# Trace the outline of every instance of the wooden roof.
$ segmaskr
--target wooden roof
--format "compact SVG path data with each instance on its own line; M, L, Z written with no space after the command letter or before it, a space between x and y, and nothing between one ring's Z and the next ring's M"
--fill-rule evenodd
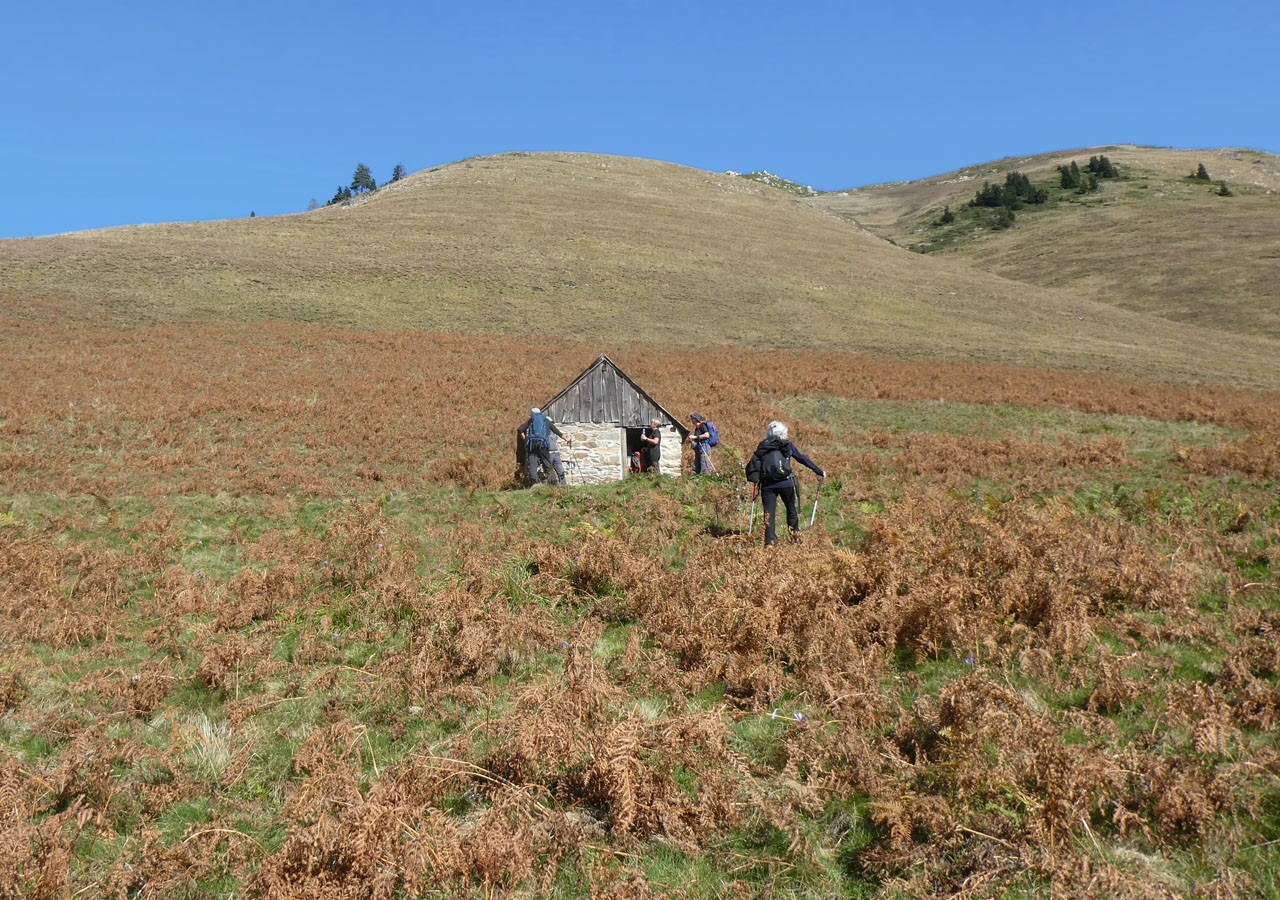
M551 400L540 408L556 422L613 424L625 427L645 427L654 419L676 429L684 439L690 432L678 419L658 403L605 355L601 355L596 361Z

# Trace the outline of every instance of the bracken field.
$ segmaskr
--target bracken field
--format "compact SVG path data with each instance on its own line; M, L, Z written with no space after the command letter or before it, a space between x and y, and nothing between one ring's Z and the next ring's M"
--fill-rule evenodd
M597 345L413 332L377 333L294 325L111 329L0 320L0 897L1157 897L1280 897L1280 396L1237 388L1139 383L1105 375L818 354ZM721 428L720 478L634 478L615 485L522 490L513 485L515 427L604 351L673 413L707 412ZM740 466L772 417L789 421L796 443L828 471L811 530L766 552ZM816 480L805 475L804 521L814 512Z

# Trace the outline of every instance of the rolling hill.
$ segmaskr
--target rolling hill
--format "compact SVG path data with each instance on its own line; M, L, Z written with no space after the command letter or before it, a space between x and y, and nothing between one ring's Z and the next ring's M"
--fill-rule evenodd
M1198 315L1174 315L1128 285L1132 253L1166 245L1161 202L1142 196L1129 205L1143 213L1131 227L1154 229L1140 241L1100 242L1087 277L1058 279L1026 270L1038 226L1025 226L1007 246L977 235L969 248L927 256L894 245L943 198L971 193L976 179L852 191L808 201L746 179L647 160L568 153L513 154L467 160L417 173L350 203L287 216L120 228L0 242L0 302L9 316L116 324L294 321L368 328L514 333L701 346L797 347L905 358L946 358L1117 372L1147 378L1279 386L1280 333L1268 326L1264 262L1238 273L1231 235L1221 236L1222 256L1204 264L1214 280L1230 271L1255 284L1253 305L1203 293L1168 301L1213 308ZM1270 195L1236 197L1232 221L1237 227L1267 230ZM1071 229L1072 216L1057 215L1062 228ZM1170 176L1187 162L1171 160ZM1251 312L1265 324L1248 327Z
M282 217L121 228L0 244L0 897L155 896L366 900L370 897L852 897L1280 898L1280 408L1279 339L1261 324L1268 288L1252 239L1212 235L1131 179L1103 190L1097 215L1129 210L1128 237L1088 245L1088 203L1058 202L1007 230L912 231L979 183L898 185L809 199L743 178L639 160L564 154L510 154L423 171L347 205ZM561 445L570 485L523 489L512 450L528 406L553 395L603 347L676 416L704 409L718 421L717 477L635 477L585 484L578 447ZM781 419L823 474L796 465L797 533L762 548L765 496L744 480L744 463L770 420ZM1223 251L1201 264L1212 285L1233 276L1256 291L1199 291L1199 320L1136 290L1136 266L1175 266L1180 228ZM1059 235L1039 253L1083 253L1097 282L1033 277L1037 228ZM1241 185L1233 198L1187 195L1187 204L1224 202L1238 227L1266 234L1270 199ZM663 469L691 451L664 439ZM927 238L935 254L900 246Z
M1247 149L1183 150L1128 146L1105 146L1007 159L915 181L820 194L811 201L819 208L842 215L899 245L970 263L990 273L1037 286L1059 288L1127 310L1244 335L1280 335L1280 157ZM944 208L962 209L984 183L1001 184L1010 171L1019 171L1036 183L1050 186L1054 197L1044 210L1025 210L1011 229L936 224ZM1120 178L1099 180L1099 191L1085 194L1052 190L1059 180L1058 167L1074 162L1083 168L1094 155L1105 156L1120 169ZM1203 164L1211 178L1208 184L1187 177ZM1220 196L1220 183L1226 183L1232 195Z

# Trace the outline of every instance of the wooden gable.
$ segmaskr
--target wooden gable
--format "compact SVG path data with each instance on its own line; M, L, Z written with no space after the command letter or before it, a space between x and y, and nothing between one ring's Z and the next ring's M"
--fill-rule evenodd
M605 355L601 355L595 362L542 408L556 423L565 422L612 424L622 427L643 427L655 418L664 425L675 428L683 438L688 436L689 431L681 422L653 399Z

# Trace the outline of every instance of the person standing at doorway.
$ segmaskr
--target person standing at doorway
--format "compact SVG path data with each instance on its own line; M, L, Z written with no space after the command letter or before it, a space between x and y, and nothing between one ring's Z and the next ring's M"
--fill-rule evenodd
M654 418L642 433L641 438L642 449L641 456L641 471L647 473L655 475L660 475L661 437L660 421Z

